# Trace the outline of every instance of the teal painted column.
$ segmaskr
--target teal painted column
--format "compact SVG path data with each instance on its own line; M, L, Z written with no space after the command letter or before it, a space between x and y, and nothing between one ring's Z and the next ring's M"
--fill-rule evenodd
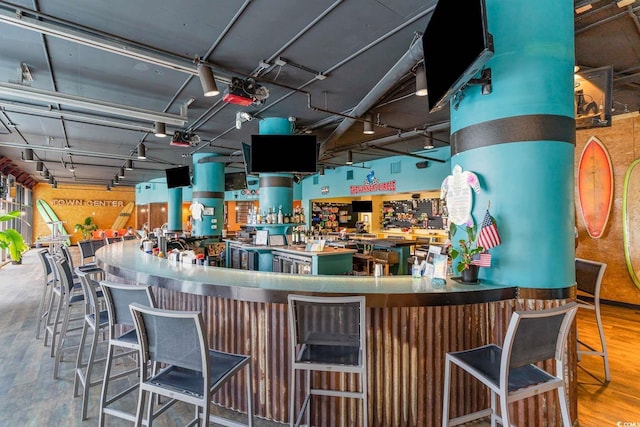
M194 167L193 180L192 203L190 207L193 219L192 222L192 236L204 237L221 236L224 226L224 162L218 162L214 160L219 155L212 153L195 153L192 158ZM201 219L197 218L201 215Z
M175 188L168 189L168 231L174 232L178 232L182 231L182 188L181 187Z
M278 213L279 206L282 206L282 213L291 213L293 210L293 174L287 173L272 173L268 174L262 173L259 176L259 208L262 213L268 213L270 209L275 209L275 213ZM289 135L293 133L293 123L286 118L267 118L261 120L259 124L259 133L263 135ZM277 156L290 156L293 160L295 153L273 153Z
M461 165L463 170L473 172L479 177L481 193L474 193L473 217L479 228L489 203L491 213L496 219L503 243L489 251L493 254L492 267L480 269L480 278L490 283L533 288L564 288L574 284L574 167L575 133L573 81L574 53L574 14L572 2L549 0L531 3L514 1L486 0L489 32L493 34L495 53L487 65L492 71L492 94L482 96L480 86L468 86L456 110L453 101L451 107L451 166ZM460 230L451 241L456 242L460 236Z

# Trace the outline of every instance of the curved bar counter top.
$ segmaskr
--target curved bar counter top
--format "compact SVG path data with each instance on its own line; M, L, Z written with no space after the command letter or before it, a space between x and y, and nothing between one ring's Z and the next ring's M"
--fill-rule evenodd
M469 348L493 342L501 344L512 312L516 307L533 309L562 304L563 300L519 300L516 287L481 285L463 285L449 279L445 286L435 286L427 279L414 279L409 275L388 277L301 275L248 271L170 262L144 253L136 240L101 247L96 254L97 263L107 272L108 280L152 285L159 306L174 309L203 311L210 345L218 350L252 355L255 411L257 417L288 423L289 381L289 356L287 297L289 293L321 295L366 295L368 330L367 336L369 419L373 426L435 426L441 423L444 360L445 352ZM361 405L359 400L316 396L313 405L311 424L321 426L361 426ZM526 400L527 406L512 406L517 425L552 425L561 418L554 395ZM489 403L485 390L478 386L461 387L452 392L452 416L486 407ZM242 384L235 384L216 393L215 401L222 406L244 412L246 405ZM357 378L348 376L343 380L336 374L317 373L314 383L356 389ZM576 408L575 398L570 398L572 415L575 420ZM576 393L571 383L568 388L571 397ZM452 384L463 384L453 379ZM298 401L302 393L296 392Z

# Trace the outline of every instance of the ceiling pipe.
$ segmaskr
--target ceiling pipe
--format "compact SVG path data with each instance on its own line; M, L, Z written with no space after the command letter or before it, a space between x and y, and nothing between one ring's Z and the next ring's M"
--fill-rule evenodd
M82 150L71 148L66 148L49 146L33 145L28 146L34 150L38 150L50 152L58 152L81 156L125 160L131 159L130 155L122 155L110 153L105 153ZM24 144L0 141L0 146L19 148L23 148ZM168 165L174 165L174 163L157 160L153 160L154 163L160 163Z
M10 83L0 82L0 92L10 96L14 96L34 100L84 108L93 111L127 117L132 117L153 122L159 121L164 123L178 126L182 126L188 121L188 117L168 113L160 112L93 99L41 89Z
M404 76L411 71L417 62L423 59L423 51L422 40L418 36L408 50L362 100L355 106L351 112L351 116L361 116L368 112L375 104L380 99ZM320 146L320 153L327 151L327 147L332 146L353 124L356 120L352 118L345 118L332 133Z
M18 104L14 102L8 102L0 101L0 106L3 111L10 112L25 113L38 116L46 117L50 117L83 123L104 126L150 133L154 131L154 128L119 121L115 119L108 119L97 116L75 112L70 112Z

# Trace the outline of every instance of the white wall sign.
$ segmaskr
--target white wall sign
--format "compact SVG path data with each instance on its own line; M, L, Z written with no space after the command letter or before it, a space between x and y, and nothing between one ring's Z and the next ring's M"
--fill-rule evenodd
M445 199L449 216L449 220L457 225L473 225L473 219L471 215L472 201L472 189L477 193L480 189L478 177L472 172L462 170L461 165L455 165L453 169L453 173L445 178L441 186L441 193L440 198Z

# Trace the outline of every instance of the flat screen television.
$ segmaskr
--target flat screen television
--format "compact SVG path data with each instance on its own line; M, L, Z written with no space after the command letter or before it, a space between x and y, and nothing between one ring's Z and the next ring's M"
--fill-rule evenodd
M355 213L370 213L374 210L373 209L372 201L368 200L357 201L355 200L353 201L352 202L352 212Z
M225 191L229 191L242 190L247 188L247 180L245 172L235 172L231 173L225 173Z
M470 0L463 2L448 0L439 0L433 12L422 37L428 96L428 107L430 112L434 112L444 107L455 93L479 73L493 54L493 41L487 25L485 0Z
M252 135L250 151L249 174L262 173L316 173L317 169L318 149L316 135Z
M576 73L574 77L574 89L576 128L581 129L612 126L612 114L613 68L611 65L587 70L582 70Z
M182 166L178 167L165 169L166 179L168 188L175 188L179 187L190 186L191 182L189 170L189 166Z

